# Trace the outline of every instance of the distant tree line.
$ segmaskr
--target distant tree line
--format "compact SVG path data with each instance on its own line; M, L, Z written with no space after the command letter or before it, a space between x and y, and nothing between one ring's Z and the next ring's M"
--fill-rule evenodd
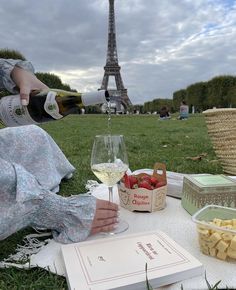
M173 108L173 103L172 99L164 99L156 98L158 99L154 99L152 102L148 102L144 103L144 111L159 112L161 108L165 106L172 112L174 111Z
M173 99L162 99L158 98L148 102L146 102L142 105L134 105L134 110L141 113L154 112L159 112L163 106L167 106L170 112L174 112L179 111L180 104L184 100L190 107L190 113L191 111L191 107L194 106L196 112L200 112L207 109L215 107L219 108L236 107L236 76L228 75L224 75L222 76L218 76L206 82L200 82L190 85L185 89L178 90L173 93Z
M178 110L180 102L184 99L190 106L194 105L196 111L202 111L213 107L222 108L232 107L236 107L236 76L226 75L224 76L219 76L215 77L209 81L205 82L200 82L193 84L189 86L185 89L180 90L173 93L173 106L175 110Z
M158 115L162 107L166 106L171 113L175 112L175 110L173 106L173 100L171 99L164 99L158 98L151 101L146 102L142 105L143 104L137 104L133 106L133 111L134 113L138 112L142 114L149 113L155 113L155 111Z

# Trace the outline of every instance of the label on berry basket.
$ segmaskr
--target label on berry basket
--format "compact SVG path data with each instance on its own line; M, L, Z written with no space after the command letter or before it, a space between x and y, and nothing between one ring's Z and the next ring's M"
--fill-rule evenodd
M126 188L124 184L120 183L118 186L118 189L120 201L120 205L125 208L131 211L146 211L151 212L159 210L164 209L166 204L166 200L167 186L166 185L156 189L152 190L147 189L143 188L132 189Z

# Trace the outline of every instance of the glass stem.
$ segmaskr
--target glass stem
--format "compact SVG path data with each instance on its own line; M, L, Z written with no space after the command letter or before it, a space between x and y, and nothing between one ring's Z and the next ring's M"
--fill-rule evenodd
M108 187L109 193L109 201L112 202L113 202L113 187L111 186Z

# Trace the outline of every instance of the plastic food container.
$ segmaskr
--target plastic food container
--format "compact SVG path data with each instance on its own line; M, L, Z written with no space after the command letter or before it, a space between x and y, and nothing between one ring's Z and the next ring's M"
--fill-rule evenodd
M214 205L208 205L198 211L192 216L192 220L197 224L197 228L199 244L201 252L205 254L222 260L231 261L236 261L236 209L232 208Z

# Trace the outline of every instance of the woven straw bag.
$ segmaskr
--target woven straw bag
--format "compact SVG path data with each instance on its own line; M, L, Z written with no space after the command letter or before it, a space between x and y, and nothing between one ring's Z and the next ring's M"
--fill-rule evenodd
M208 130L208 133L210 137L217 156L219 159L223 168L224 172L229 174L236 175L236 108L223 108L221 109L210 109L203 112Z

